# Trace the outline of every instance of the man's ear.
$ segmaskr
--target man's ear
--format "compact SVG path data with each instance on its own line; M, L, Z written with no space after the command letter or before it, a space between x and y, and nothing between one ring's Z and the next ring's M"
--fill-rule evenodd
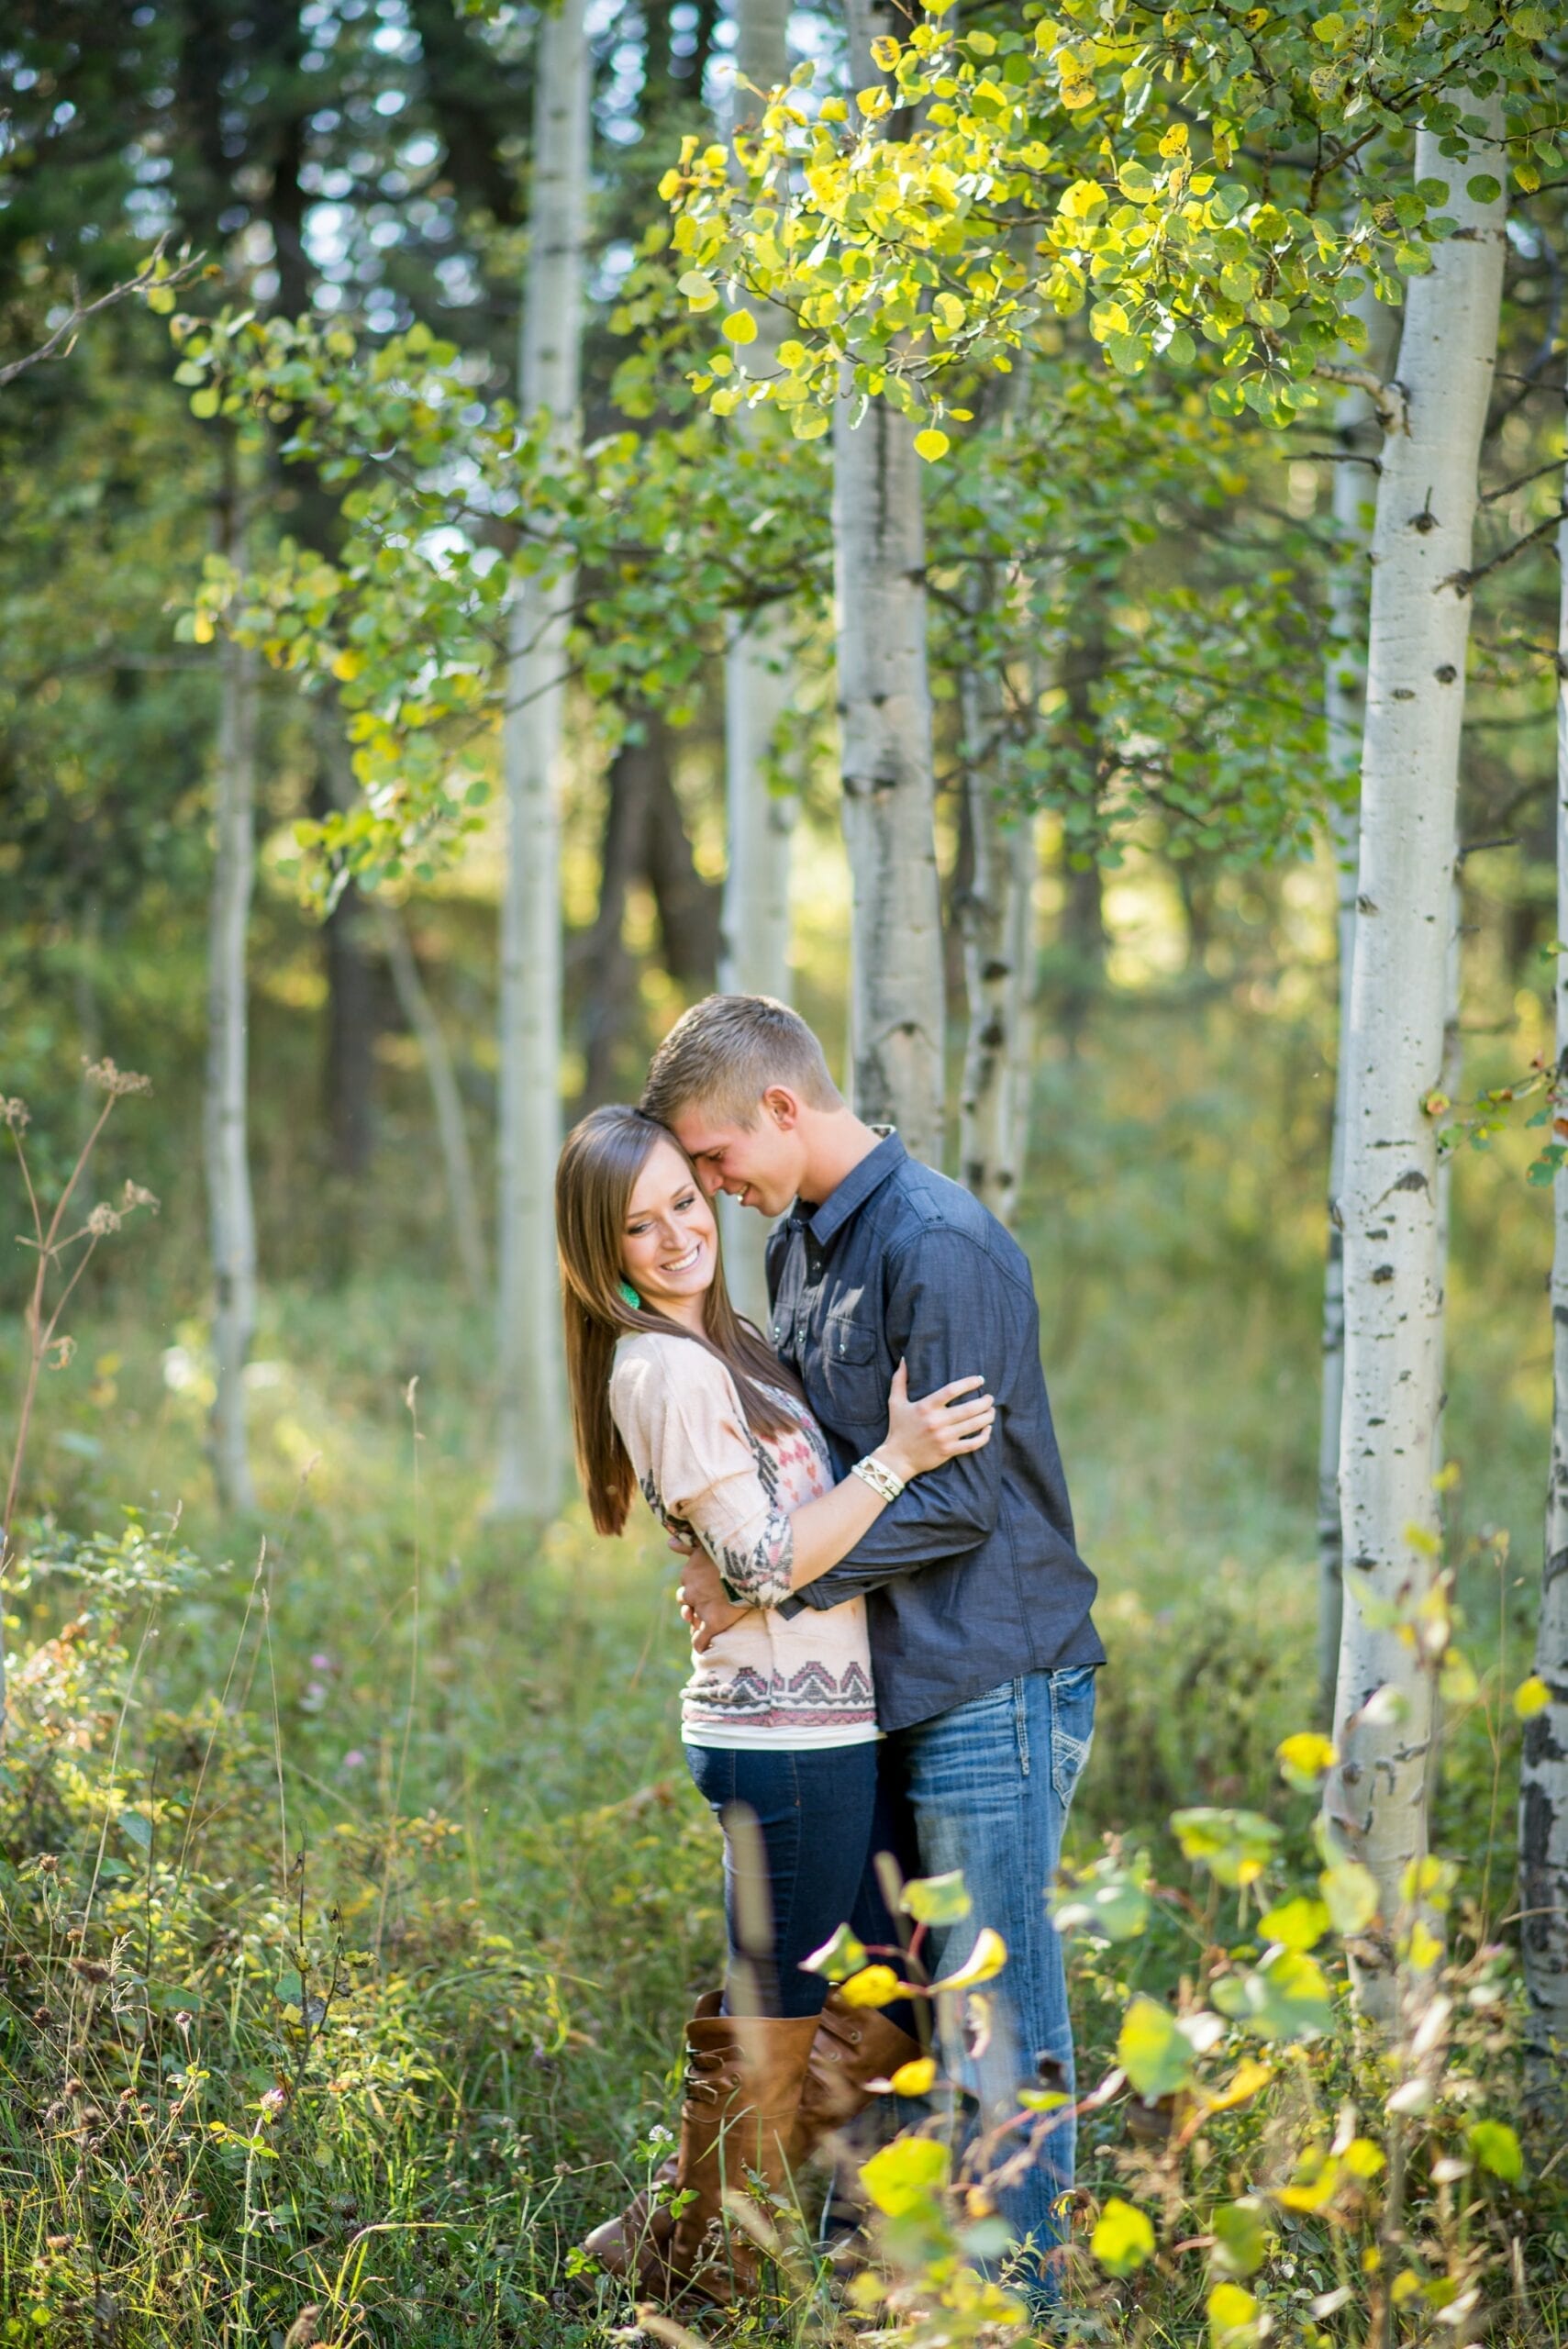
M801 1106L798 1097L788 1088L782 1085L773 1085L766 1089L761 1098L761 1112L765 1122L784 1131L793 1130L798 1123Z

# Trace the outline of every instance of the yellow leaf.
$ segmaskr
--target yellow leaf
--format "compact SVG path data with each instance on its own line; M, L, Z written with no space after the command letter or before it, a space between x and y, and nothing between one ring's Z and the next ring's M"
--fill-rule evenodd
M1337 1750L1329 1739L1315 1732L1303 1731L1284 1739L1276 1749L1276 1758L1287 1781L1303 1791L1310 1791L1312 1787L1338 1760Z
M840 1987L839 1996L843 2002L852 2007L884 2007L900 1996L905 1987L892 1968L883 1965L872 1965L851 1976Z
M1090 2250L1095 2259L1113 2276L1128 2275L1155 2254L1156 2241L1152 2225L1144 2212L1118 2197L1107 2199L1091 2238Z
M916 451L925 462L937 462L946 453L951 444L946 433L935 427L928 427L915 436L914 446Z
M886 2215L896 2218L917 2210L946 2186L951 2166L947 2148L932 2139L906 2136L883 2148L861 2167L861 2180L873 2205Z
M345 648L337 654L331 664L331 674L340 682L350 682L361 673L365 665L364 654L354 648Z
M721 332L728 340L736 345L748 345L756 340L757 332L756 321L749 310L741 309L730 313L722 322Z
M1006 1945L1000 1935L989 1927L982 1929L968 1960L957 1972L930 1986L938 1991L973 1988L993 1978L1002 1971L1007 1960Z
M205 611L199 610L194 616L192 627L193 640L200 645L214 641L215 629L210 615Z
M1250 2100L1272 2077L1272 2067L1252 2057L1243 2060L1224 2089L1216 2096L1205 2098L1207 2110L1218 2111L1233 2109Z
M1551 1700L1551 1692L1546 1682L1538 1675L1532 1674L1520 1684L1514 1695L1513 1705L1517 1716L1522 1720L1528 1720L1547 1708Z
M1251 2337L1259 2305L1254 2296L1239 2284L1227 2281L1217 2284L1208 2295L1207 2306L1216 2343L1226 2343Z
M917 2097L926 2094L934 2083L937 2074L936 2062L929 2057L913 2059L900 2066L892 2074L890 2085L894 2092L901 2096Z

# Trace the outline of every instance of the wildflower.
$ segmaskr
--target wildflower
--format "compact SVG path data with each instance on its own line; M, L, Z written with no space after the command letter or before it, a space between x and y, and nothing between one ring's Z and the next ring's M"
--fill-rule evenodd
M366 1757L362 1751L356 1748L347 1752L342 1758L341 1766L345 1769L355 1769L363 1765Z
M85 1067L85 1080L115 1099L131 1094L149 1094L152 1090L150 1078L136 1073L119 1070L112 1058L107 1057Z
M259 2099L259 2109L268 2120L277 2119L285 2110L288 2103L288 2091L281 2083L264 2092Z
M88 1216L86 1229L97 1239L118 1230L121 1222L120 1215L106 1202L99 1202Z
M157 1214L161 1204L157 1197L144 1186L127 1177L123 1187L122 1212L128 1212L139 1208L147 1208Z
M0 1118L8 1129L18 1134L25 1130L30 1120L30 1113L25 1102L20 1097L0 1098Z

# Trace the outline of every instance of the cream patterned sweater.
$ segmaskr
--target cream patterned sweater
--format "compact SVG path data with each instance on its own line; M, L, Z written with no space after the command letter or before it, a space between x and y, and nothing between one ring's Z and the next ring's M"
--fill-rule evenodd
M801 1418L795 1431L769 1440L749 1429L733 1381L725 1366L698 1343L662 1333L638 1332L617 1343L609 1390L611 1410L649 1505L668 1530L695 1537L736 1595L756 1605L694 1662L682 1698L683 1738L695 1745L820 1748L869 1741L877 1735L864 1602L859 1597L829 1610L802 1609L788 1621L772 1610L789 1591L793 1558L792 1511L830 1489L834 1480L825 1442L810 1413L791 1397L783 1397Z

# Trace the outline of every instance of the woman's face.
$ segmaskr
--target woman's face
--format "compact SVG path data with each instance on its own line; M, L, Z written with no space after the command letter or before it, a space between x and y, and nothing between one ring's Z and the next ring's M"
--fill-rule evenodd
M717 1229L714 1215L682 1153L670 1141L656 1142L634 1184L622 1230L621 1261L626 1278L647 1306L678 1319L689 1318L694 1301L701 1298L713 1284L716 1268Z

